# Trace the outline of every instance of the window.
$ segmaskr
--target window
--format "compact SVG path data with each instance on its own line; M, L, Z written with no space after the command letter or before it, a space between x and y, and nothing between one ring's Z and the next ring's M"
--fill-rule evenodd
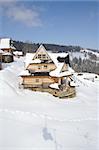
M46 58L46 54L44 54L43 53L42 58Z
M36 82L39 82L39 79L36 79Z
M38 54L38 58L41 58L41 54Z
M47 67L47 65L44 65L45 70Z
M38 69L41 69L41 66L38 66Z

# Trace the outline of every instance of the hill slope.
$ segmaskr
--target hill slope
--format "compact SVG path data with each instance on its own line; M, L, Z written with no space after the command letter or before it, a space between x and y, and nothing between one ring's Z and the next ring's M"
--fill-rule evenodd
M7 150L11 149L22 150L20 149L28 150L32 149L33 150L64 150L98 150L97 139L97 123L98 119L97 112L97 101L99 97L99 89L96 87L99 87L99 77L95 78L96 74L88 74L84 73L81 77L75 74L75 78L79 86L76 87L77 93L76 97L71 99L62 99L56 98L49 94L45 93L35 92L18 88L18 75L23 67L24 65L24 58L14 60L16 61L7 66L4 70L0 71L0 86L0 141L0 145L1 149Z

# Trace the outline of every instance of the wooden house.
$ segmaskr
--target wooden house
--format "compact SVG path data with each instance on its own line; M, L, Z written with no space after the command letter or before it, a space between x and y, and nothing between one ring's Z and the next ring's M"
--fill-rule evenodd
M57 59L58 55L59 54L50 53L49 54L43 45L40 45L40 46L37 51L36 54L27 54L26 59L25 66L25 70L21 72L20 76L21 78L21 84L24 88L28 88L33 90L36 91L45 91L50 93L54 95L62 98L63 97L70 96L74 96L75 94L75 85L73 85L72 72L69 67L69 65L64 62L59 63ZM65 57L67 55L69 55L65 53Z
M0 55L2 58L2 62L7 63L13 62L14 58L13 60L13 51L15 48L13 45L13 41L9 38L1 38L0 41L0 49L3 51L2 55Z
M9 52L5 52L2 56L2 62L7 63L13 62L14 58L13 59L13 54L12 54Z

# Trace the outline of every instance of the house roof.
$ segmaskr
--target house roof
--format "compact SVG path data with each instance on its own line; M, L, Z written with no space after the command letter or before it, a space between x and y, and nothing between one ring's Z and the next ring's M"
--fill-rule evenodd
M19 56L23 55L22 51L14 51L13 54L15 55L19 55Z
M6 52L0 49L0 54L5 55L13 55L9 52Z
M18 75L21 76L30 76L31 74L27 71L29 70L24 70Z
M15 47L10 44L11 39L9 38L1 38L0 41L0 49L9 49L10 48L15 49Z
M37 64L41 63L41 60L39 59L35 59L30 62L32 63Z
M74 71L68 66L67 70L62 71L62 70L64 67L65 63L63 61L62 63L58 62L57 58L58 56L63 57L65 57L69 54L67 53L55 53L47 52L44 46L41 45L38 49L35 55L35 53L28 53L26 54L25 65L26 70L29 64L38 63L38 64L42 62L41 61L40 59L36 59L36 56L41 49L43 52L46 52L50 60L51 59L53 61L56 66L56 69L55 70L50 72L50 76L56 77L60 77L72 75L72 74Z
M46 50L44 46L42 44L38 49L35 55L35 53L27 53L26 55L25 64L25 68L27 68L29 64L33 63L33 58L35 58L37 54L40 50L40 48L44 50L46 52L47 52L48 57L50 58L48 59L51 59L54 63L56 66L57 68L59 64L59 63L57 59L58 56L63 57L65 57L69 54L67 53L56 53L48 52Z
M52 83L54 84L51 84L48 86L54 89L59 89L59 84L57 83Z
M33 60L33 58L35 54L33 53L27 53L26 56L24 63L25 61L25 68L27 68L29 64L31 64Z
M47 59L50 60L52 60L47 51L45 47L41 44L37 50L33 58L33 59L37 59L36 58L37 55L43 53L41 54L46 54L47 55Z
M48 53L49 55L50 56L57 67L59 66L59 61L56 59L60 56L61 57L65 57L69 54L67 53L54 53L50 52ZM61 62L60 64L62 64Z
M55 77L62 77L69 76L73 74L74 73L69 70L69 66L68 65L68 70L66 71L62 71L62 69L64 65L64 63L58 63L58 67L53 71L50 72L50 76Z
M70 86L74 87L78 85L73 81L71 81L70 84Z
M4 52L4 51L0 49L0 54L3 54Z
M3 55L11 55L11 56L13 55L9 52L4 52Z

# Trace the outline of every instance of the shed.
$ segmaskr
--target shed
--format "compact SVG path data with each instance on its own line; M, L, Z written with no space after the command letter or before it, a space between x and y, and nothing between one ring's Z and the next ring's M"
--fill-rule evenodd
M2 56L2 62L7 63L13 62L13 55L11 53L7 52L8 53L4 53Z

